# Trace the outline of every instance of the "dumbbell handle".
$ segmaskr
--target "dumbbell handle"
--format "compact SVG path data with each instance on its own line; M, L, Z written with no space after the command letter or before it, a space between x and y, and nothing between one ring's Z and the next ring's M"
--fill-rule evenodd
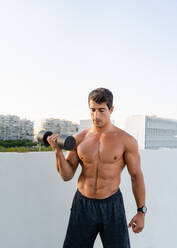
M59 148L67 150L72 150L74 148L76 141L74 137L72 136L66 136L68 135L61 134L57 139L57 143L59 147ZM39 142L43 144L44 144L44 146L48 147L50 145L47 140L48 136L52 136L50 135L54 134L50 131L42 130L38 133L37 138L38 142Z

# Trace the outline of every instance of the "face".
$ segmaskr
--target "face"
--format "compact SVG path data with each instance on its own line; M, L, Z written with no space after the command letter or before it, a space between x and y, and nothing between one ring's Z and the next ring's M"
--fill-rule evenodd
M102 127L106 125L106 124L110 122L110 116L113 110L113 106L109 109L106 103L105 102L100 104L97 103L92 100L90 100L89 109L90 107L90 112L93 123L96 127Z

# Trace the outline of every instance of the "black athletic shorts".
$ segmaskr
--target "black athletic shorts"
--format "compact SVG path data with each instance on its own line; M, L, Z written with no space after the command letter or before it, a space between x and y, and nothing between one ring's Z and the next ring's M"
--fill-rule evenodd
M81 192L77 189L73 199L67 230L65 238L63 245L63 248L92 248L98 233L99 233L102 243L104 248L130 248L130 244L129 235L122 194L120 188L119 188L117 192L107 198L101 199L88 198L81 194Z

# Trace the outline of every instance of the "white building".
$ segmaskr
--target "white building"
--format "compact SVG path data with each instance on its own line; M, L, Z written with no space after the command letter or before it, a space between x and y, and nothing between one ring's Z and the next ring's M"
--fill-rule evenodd
M177 148L177 120L169 119L158 117L156 115L152 116L140 115L134 115L126 119L125 130L126 131L136 138L137 142L138 140L139 149L149 149L170 148Z
M34 137L33 132L33 126L34 126L32 121L25 119L20 119L18 116L14 115L0 115L0 140L17 140L26 139L33 140Z
M40 130L43 130L50 131L54 133L61 133L67 135L72 135L78 132L79 126L78 124L72 123L72 121L65 120L61 119L49 118L47 119L42 119L41 124Z

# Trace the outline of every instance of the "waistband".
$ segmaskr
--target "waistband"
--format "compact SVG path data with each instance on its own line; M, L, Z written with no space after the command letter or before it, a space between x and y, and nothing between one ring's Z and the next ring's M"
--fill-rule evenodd
M118 188L117 192L116 192L110 196L106 198L102 199L94 198L90 198L83 195L78 189L77 187L76 196L77 198L82 199L83 199L96 202L104 202L109 201L122 196L122 194L120 188Z

